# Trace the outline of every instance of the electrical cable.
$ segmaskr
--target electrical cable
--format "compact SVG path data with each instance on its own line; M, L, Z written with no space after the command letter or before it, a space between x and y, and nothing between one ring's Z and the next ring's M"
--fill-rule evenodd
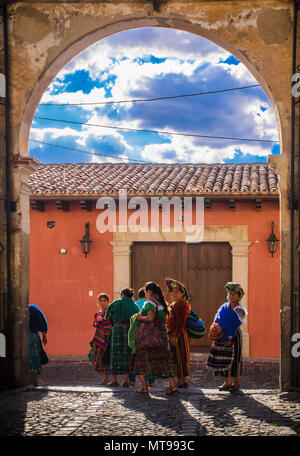
M260 139L243 138L229 137L218 136L208 135L204 135L188 133L172 132L156 130L142 129L136 129L127 127L115 126L111 126L95 124L59 119L48 118L46 117L35 116L34 119L45 120L55 122L59 122L77 125L81 125L91 127L97 127L109 129L128 131L136 132L151 133L161 134L166 135L181 136L201 138L212 139L230 140L239 141L255 142L266 143L273 143L277 144L279 141Z
M246 86L245 87L233 88L226 89L214 91L196 93L192 94L187 94L174 96L158 97L157 98L141 99L124 100L116 101L91 102L73 103L40 103L39 107L40 106L74 106L97 105L102 105L117 104L128 103L147 102L176 99L182 98L199 96L213 94L222 93L247 89L256 87L260 87L259 83L254 85Z
M29 138L29 141L45 145L57 147L63 149L79 152L88 154L112 158L118 158L124 160L124 157L119 156L115 156L106 154L96 153L91 152L80 149L63 146L56 144L40 141ZM148 164L152 162L149 162L141 160L131 159L126 157L129 161L133 161L134 162Z

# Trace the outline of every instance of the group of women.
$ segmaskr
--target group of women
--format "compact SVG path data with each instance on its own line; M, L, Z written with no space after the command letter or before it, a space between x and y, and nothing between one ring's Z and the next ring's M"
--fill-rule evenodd
M159 285L153 282L147 282L143 289L145 297L136 303L133 299L133 290L127 288L121 291L120 298L109 304L109 297L103 293L98 296L99 311L94 315L95 336L91 344L92 348L90 357L95 370L104 371L104 379L102 384L108 384L108 374L112 375L111 387L120 386L119 375L124 375L123 387L127 387L131 384L135 384L135 379L138 375L141 385L135 392L147 395L149 386L153 384L157 378L168 379L169 385L165 393L169 395L176 393L179 388L187 388L187 378L190 374L190 356L189 339L186 327L187 318L191 311L187 289L181 282L173 279L165 279L166 286L171 298L171 304L167 303ZM219 308L209 332L212 342L212 349L207 364L208 368L212 369L215 375L225 376L225 383L218 389L232 391L237 391L240 386L239 380L242 365L241 348L242 341L240 327L244 320L246 312L240 301L244 293L240 285L230 281L225 287L228 293L228 301ZM161 344L156 347L146 347L138 341L137 332L140 325L150 324L154 322L158 325Z

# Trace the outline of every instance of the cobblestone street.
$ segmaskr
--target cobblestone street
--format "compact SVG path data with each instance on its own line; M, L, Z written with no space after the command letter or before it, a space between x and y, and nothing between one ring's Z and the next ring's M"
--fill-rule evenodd
M289 400L279 392L278 385L279 366L277 362L257 363L253 362L245 363L241 391L235 393L219 392L217 387L222 381L213 378L207 370L203 359L194 357L191 367L192 371L188 389L184 389L169 398L164 393L167 383L161 380L156 382L156 386L150 389L150 395L135 394L135 387L125 388L111 388L98 386L103 377L93 371L89 363L85 361L65 362L53 361L43 367L43 372L39 379L39 386L30 388L5 397L4 391L0 397L0 436L7 436L173 436L279 436L300 436L300 397Z

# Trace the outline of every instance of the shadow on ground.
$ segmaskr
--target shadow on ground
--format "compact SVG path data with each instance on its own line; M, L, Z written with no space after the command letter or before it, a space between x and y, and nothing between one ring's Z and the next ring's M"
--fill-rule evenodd
M43 366L42 373L39 377L38 382L39 386L99 386L103 378L103 374L100 374L93 369L91 364L88 361L56 360L51 360L47 365ZM243 374L241 378L241 387L247 389L279 389L279 362L262 361L260 362L254 362L244 363L243 370ZM205 360L194 362L191 363L191 375L188 380L189 387L194 388L216 388L223 383L223 379L214 377L211 372L207 370ZM156 386L165 385L165 381L161 380L156 380ZM120 379L122 382L122 375Z

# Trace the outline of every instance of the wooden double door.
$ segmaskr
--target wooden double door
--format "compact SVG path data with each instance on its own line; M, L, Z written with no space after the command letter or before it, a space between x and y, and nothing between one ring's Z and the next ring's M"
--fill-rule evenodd
M148 281L153 281L159 284L166 296L166 300L170 303L170 297L166 290L165 283L165 277L174 278L185 284L188 290L191 305L204 321L208 329L214 319L215 314L220 305L226 301L226 291L224 287L227 282L232 280L232 262L231 247L229 243L201 243L197 244L177 243L158 243L147 242L133 244L131 270L132 286L134 290L136 299L138 290ZM191 339L192 351L206 351L211 344L211 342L207 335L200 339Z

